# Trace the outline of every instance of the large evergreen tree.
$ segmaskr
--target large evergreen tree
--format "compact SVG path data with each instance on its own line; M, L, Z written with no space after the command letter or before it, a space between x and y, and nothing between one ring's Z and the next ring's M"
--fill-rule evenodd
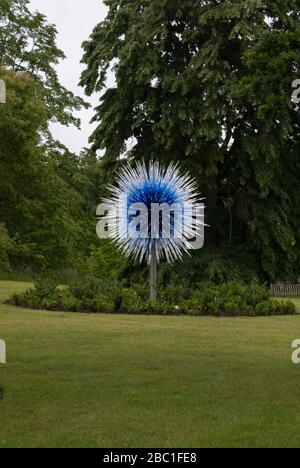
M244 246L253 255L269 278L277 279L297 276L299 269L299 205L300 191L296 183L300 175L297 157L299 142L299 113L291 99L293 80L300 76L300 55L299 0L145 0L107 0L108 14L105 20L96 26L89 40L85 42L83 62L87 65L80 81L88 94L103 90L100 106L96 110L95 120L98 125L92 137L94 150L103 150L107 170L112 169L124 154L129 158L150 160L158 158L162 161L178 160L198 177L200 187L207 198L208 220L212 227L207 234L207 245L212 247L223 242ZM115 71L116 87L106 89L108 70Z

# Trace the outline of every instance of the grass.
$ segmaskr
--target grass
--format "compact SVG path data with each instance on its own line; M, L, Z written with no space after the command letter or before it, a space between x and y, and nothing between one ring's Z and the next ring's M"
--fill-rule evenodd
M248 447L299 447L300 415L299 382L300 367L291 363L291 342L300 336L300 317L236 318L148 317L69 314L23 310L0 304L0 338L7 342L8 364L0 366L0 384L4 389L4 400L0 402L0 447ZM0 282L0 299L7 298L11 292L26 289L25 283Z

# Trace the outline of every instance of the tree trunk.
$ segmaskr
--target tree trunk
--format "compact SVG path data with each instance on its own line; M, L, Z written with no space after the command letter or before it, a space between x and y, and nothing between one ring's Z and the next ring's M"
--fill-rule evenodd
M152 248L150 264L150 300L155 301L157 298L157 262L156 251L156 247L155 244Z
M205 188L204 191L204 197L206 198L204 202L206 207L205 214L205 223L209 225L205 229L205 247L212 248L216 247L216 237L214 225L215 216L215 212L217 204L217 190L214 188Z

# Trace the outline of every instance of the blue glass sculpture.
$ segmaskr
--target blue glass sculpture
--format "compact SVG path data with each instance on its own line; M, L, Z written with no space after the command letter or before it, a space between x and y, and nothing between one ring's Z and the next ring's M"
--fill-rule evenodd
M151 266L151 284L155 286L157 262L163 259L171 263L178 259L182 258L183 254L194 248L191 238L203 235L203 212L199 212L199 207L203 207L203 203L199 204L200 201L196 181L189 175L182 175L178 165L172 163L166 168L162 167L156 162L151 162L148 167L143 161L134 167L128 166L123 168L117 176L115 186L110 186L111 197L103 200L109 211L109 227L110 237L114 238L118 246L124 251L127 256L131 255L140 261L147 261ZM151 296L156 296L156 291L152 292Z

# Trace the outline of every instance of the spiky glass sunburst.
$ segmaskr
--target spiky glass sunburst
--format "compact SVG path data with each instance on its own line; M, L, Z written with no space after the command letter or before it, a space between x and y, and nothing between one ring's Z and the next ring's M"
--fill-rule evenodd
M131 255L140 261L146 260L150 263L154 252L157 262L164 258L170 263L182 257L186 253L194 248L192 243L189 239L202 235L203 220L199 211L200 201L195 180L188 174L183 175L180 170L178 164L171 163L167 168L162 167L156 162L151 162L148 167L143 163L137 163L135 167L127 166L118 173L115 186L110 186L111 197L103 201L109 209L108 222L110 235L127 256ZM166 204L175 208L170 215L170 235L167 239L163 235L165 225L165 218L161 218L155 237L151 228L151 206ZM137 204L142 204L147 208L149 215L146 231L139 227L136 231L134 236L130 235L129 226L134 216L130 208ZM195 215L198 220L195 224Z

